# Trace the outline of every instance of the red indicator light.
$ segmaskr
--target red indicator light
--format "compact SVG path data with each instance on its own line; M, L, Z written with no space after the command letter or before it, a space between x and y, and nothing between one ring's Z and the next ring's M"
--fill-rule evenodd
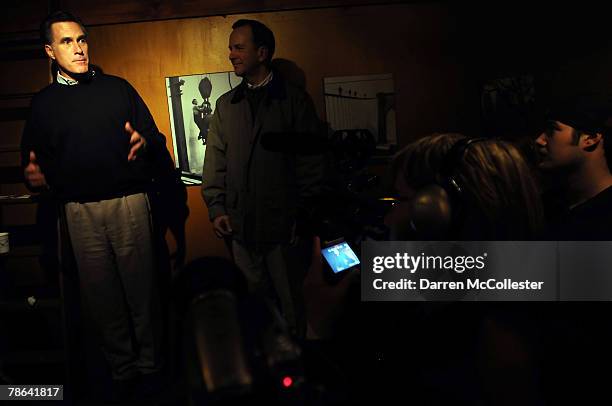
M293 381L291 377L287 376L282 379L282 383L283 387L288 388L293 384Z

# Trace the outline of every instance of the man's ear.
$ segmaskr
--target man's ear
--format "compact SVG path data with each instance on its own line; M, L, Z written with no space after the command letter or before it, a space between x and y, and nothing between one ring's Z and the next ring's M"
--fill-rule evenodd
M51 46L52 45L46 44L44 47L46 53L48 57L54 60L55 60L54 52Z
M263 62L267 59L269 51L267 47L263 46L260 46L258 49L258 58L259 62Z
M602 141L603 137L602 133L597 132L597 133L592 134L588 134L584 133L583 136L582 143L583 141L583 147L588 150L594 150L597 146Z

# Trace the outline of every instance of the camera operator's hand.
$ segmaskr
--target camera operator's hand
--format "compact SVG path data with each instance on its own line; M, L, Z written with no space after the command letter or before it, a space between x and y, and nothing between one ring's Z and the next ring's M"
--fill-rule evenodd
M215 234L219 238L223 238L232 234L233 231L231 227L230 218L228 215L221 215L216 217L213 221L213 226Z
M349 288L352 282L360 274L355 270L352 271L336 284L332 285L324 278L324 260L321 253L321 243L319 237L315 236L313 242L312 263L304 280L303 287L303 293L307 316L308 327L307 338L328 338L332 334L334 325L337 320L343 313L347 300Z

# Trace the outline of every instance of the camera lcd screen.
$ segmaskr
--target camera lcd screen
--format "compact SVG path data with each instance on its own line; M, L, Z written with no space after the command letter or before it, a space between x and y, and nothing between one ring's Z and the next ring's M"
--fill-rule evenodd
M335 273L339 273L359 264L361 264L357 256L347 242L342 242L335 245L328 247L322 249L322 253L327 262Z

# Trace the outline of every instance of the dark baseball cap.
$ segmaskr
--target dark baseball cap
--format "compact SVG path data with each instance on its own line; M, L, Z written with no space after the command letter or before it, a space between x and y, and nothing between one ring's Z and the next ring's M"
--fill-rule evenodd
M612 128L612 95L608 95L597 93L584 93L557 100L550 104L546 112L546 119L558 121L577 129L589 133L594 133L603 132Z

